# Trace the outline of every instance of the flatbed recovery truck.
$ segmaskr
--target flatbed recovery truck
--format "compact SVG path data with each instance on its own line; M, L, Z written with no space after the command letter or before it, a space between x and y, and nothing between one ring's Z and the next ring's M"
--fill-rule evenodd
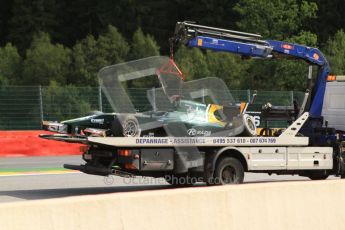
M88 137L83 158L86 162L94 162L83 166L65 165L66 168L79 170L86 173L106 176L113 175L131 177L136 175L158 177L164 177L173 184L180 185L186 185L199 181L203 181L210 185L217 184L242 183L244 178L244 172L257 172L273 174L294 174L308 177L312 179L325 179L330 175L345 176L345 164L343 160L345 156L345 145L343 141L337 146L310 146L308 137L298 135L300 130L309 118L309 114L306 112L301 116L278 137L148 137ZM116 163L117 167L104 167L102 161L112 165Z
M321 114L326 82L329 72L329 66L325 57L318 49L280 41L262 40L260 35L246 33L204 26L186 22L179 22L176 27L174 36L171 40L172 47L182 43L190 47L195 47L233 53L256 58L278 58L285 57L305 60L309 64L308 85L309 91L306 92L304 101L300 108L296 109L294 122L277 136L233 136L189 137L183 136L149 137L89 137L81 139L64 139L70 142L79 142L87 145L83 148L85 165L64 165L65 168L79 170L85 173L104 176L113 175L128 177L137 176L165 177L170 184L189 185L197 181L203 181L209 185L242 183L244 179L244 172L286 174L294 174L308 177L312 179L326 179L330 174L345 178L345 143L344 132L325 126ZM312 65L316 65L318 69L316 84L312 85Z

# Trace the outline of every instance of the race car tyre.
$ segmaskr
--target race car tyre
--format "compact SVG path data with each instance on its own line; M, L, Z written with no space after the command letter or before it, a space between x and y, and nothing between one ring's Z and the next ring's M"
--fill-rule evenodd
M111 127L111 129L113 136L123 137L121 136L128 137L140 137L141 132L140 128L139 123L136 117L132 115L118 115L113 121Z
M244 170L243 166L239 160L235 158L231 157L224 157L220 159L219 159L216 166L216 170L215 170L212 184L217 185L234 184L238 184L243 183L244 177Z
M251 116L247 114L243 114L243 118L242 116L244 127L244 131L243 135L246 136L255 136L257 135L256 124L255 126L255 121L254 117Z

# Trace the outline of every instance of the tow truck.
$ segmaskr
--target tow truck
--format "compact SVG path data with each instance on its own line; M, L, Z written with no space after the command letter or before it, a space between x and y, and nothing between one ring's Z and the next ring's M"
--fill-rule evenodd
M189 22L177 22L174 35L170 40L171 48L171 56L169 62L161 69L174 75L181 75L180 71L174 71L173 55L174 48L182 44L187 46L237 54L249 58L273 59L284 58L289 58L305 60L309 67L307 79L308 85L302 105L291 108L276 108L272 105L265 108L268 117L278 117L287 114L292 117L291 124L277 136L270 135L256 136L204 136L192 137L181 135L130 137L85 137L80 140L73 138L64 141L84 143L83 152L84 165L64 165L65 168L77 170L90 174L106 176L113 175L127 177L138 176L165 177L167 182L177 185L189 185L201 180L210 185L243 183L245 172L276 174L294 174L308 177L314 180L326 179L330 175L345 177L345 134L325 124L321 115L327 79L330 71L329 63L319 49L282 41L264 40L261 35L199 25ZM115 73L110 71L112 67L101 70L101 74L106 76L100 83L109 81ZM112 102L118 98L112 94L122 92L119 88L110 88L105 92ZM138 71L134 71L129 75L117 70L120 79L126 78L134 78ZM316 83L312 82L313 66L317 67ZM178 99L181 95L170 97L172 103L178 103ZM174 129L179 131L185 128L178 125ZM166 126L166 133L171 133L171 128ZM195 97L202 92L192 92ZM119 103L117 108L122 108L124 104ZM155 70L149 74L156 74L161 77ZM154 100L155 108L157 102Z

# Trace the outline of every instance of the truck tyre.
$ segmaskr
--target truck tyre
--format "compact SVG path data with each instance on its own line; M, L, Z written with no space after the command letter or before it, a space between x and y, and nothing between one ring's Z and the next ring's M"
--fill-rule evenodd
M184 175L166 175L164 178L168 184L178 187L183 187L192 186L197 182L196 178L192 177L191 177L188 175L182 174Z
M216 166L216 170L215 171L213 180L214 180L212 184L217 185L234 184L238 184L243 183L244 177L244 168L242 164L238 159L231 157L224 157L220 159L219 159Z
M312 180L323 180L327 179L329 175L326 173L322 171L323 172L315 172L311 174L308 175L308 177Z
M139 123L136 117L132 115L128 114L130 115L119 115L115 117L112 123L111 128L111 129L113 136L122 137L140 137L141 130L140 129Z

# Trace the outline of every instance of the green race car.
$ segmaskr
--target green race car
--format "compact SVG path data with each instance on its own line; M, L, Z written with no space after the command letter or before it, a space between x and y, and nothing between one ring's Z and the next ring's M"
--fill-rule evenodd
M114 111L113 113L94 112L90 115L60 122L43 122L44 129L60 133L61 138L72 136L84 137L91 136L114 136L119 137L123 136L138 137L177 136L252 136L256 135L256 128L254 118L246 114L242 114L239 109L224 82L217 78L206 78L184 82L182 74L172 60L166 57L152 57L130 62L103 68L99 73L100 85ZM142 87L146 89L146 100L149 106L145 108L138 109L137 103L131 98L129 91L133 88ZM52 137L45 135L46 138Z

